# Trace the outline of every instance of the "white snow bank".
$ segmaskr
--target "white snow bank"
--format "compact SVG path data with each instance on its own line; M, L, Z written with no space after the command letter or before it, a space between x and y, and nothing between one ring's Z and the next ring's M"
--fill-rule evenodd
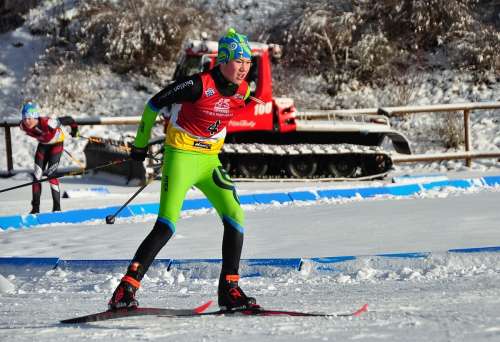
M0 294L3 294L14 293L15 289L15 286L8 280L0 274Z

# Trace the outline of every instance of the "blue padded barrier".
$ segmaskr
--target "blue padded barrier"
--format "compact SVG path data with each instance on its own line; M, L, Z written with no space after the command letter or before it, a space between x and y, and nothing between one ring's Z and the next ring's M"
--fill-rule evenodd
M275 202L284 203L292 201L315 201L321 198L351 198L355 197L368 198L379 196L410 196L422 191L444 187L453 187L465 189L475 186L495 186L500 185L500 176L489 176L482 178L432 181L427 183L393 184L375 187L325 189L314 191L306 191L248 194L239 197L241 204L269 204ZM83 209L52 213L44 213L36 215L16 215L0 217L0 229L5 230L11 228L16 229L34 227L42 224L65 223L78 223L91 220L103 220L107 215L114 214L120 206L111 206L113 207ZM118 217L128 217L149 214L157 214L159 209L159 202L129 205L121 211ZM185 200L183 204L183 210L193 210L213 207L206 198Z
M487 177L483 177L484 183L488 186L496 186L500 185L500 176L485 176Z
M318 194L320 198L349 198L356 197L358 192L357 189L333 189L331 190L320 190L319 189Z
M420 185L418 184L407 184L409 185L404 185L388 186L387 188L390 194L394 196L410 196L419 193L422 189Z
M307 262L312 262L314 269L319 271L336 272L342 269L342 263L353 261L362 258L383 258L407 260L418 259L424 259L433 255L429 252L409 252L405 253L393 253L372 255L350 256L317 257L309 258L274 258L252 259L242 259L240 273L242 277L263 276L273 276L283 271L300 271ZM86 269L106 271L110 269L120 268L116 271L124 272L130 261L129 259L109 260L65 260L54 257L43 257L39 258L29 257L0 257L0 272L6 274L29 271L36 272L57 267L77 270ZM156 259L152 265L163 265L169 270L186 271L193 277L217 277L220 271L221 259ZM500 253L500 246L454 249L450 249L446 253Z
M495 252L500 252L500 246L495 246L491 247L486 247L472 248L456 249L452 249L448 250L448 252L453 253L476 253Z
M282 203L291 202L292 200L288 194L286 193L266 193L262 194L255 194L254 197L255 201L260 204L270 204L274 202Z
M22 219L20 215L15 215L11 216L7 216L1 217L0 225L0 229L4 230L11 229L17 229L23 227L23 224Z
M254 195L241 195L243 196L239 196L239 198L240 204L244 205L245 204L255 204L256 201L255 200Z
M366 198L374 197L384 195L389 195L390 193L387 187L366 187L364 188L359 188L358 187L357 192L361 197Z
M425 258L429 257L431 253L427 252L412 252L408 253L400 253L380 254L375 255L379 257L394 258L401 258L410 259L421 258Z
M433 188L450 187L462 188L464 189L468 188L472 186L472 182L469 180L464 179L462 180L452 180L442 181L427 183L422 184L422 187L426 190L435 189Z
M57 266L59 259L58 257L0 257L0 268L3 266L8 266L23 267L27 266L42 267L49 267L53 268Z
M203 198L201 199L195 199L185 200L182 207L182 210L193 210L207 208L213 208L212 204L208 201L208 199Z
M60 259L57 266L61 268L70 269L88 269L111 268L115 268L122 267L124 272L130 263L131 259L115 259L101 260L97 259L85 260L64 260ZM164 265L168 268L171 262L171 259L157 259L153 261L152 265Z
M308 191L295 191L297 192L292 192L288 193L288 194L292 200L293 201L314 201L318 199L319 197L314 192Z
M250 267L255 267L266 266L284 268L289 268L298 270L300 266L301 262L301 258L270 258L266 259L242 259L242 263Z
M66 223L78 223L90 220L100 219L104 218L108 215L114 214L121 206L112 206L114 207L109 207L93 209L69 210L70 211L51 213L42 213L37 215L37 217L39 224ZM133 216L132 212L128 208L124 208L117 217L128 217Z
M147 214L157 214L159 210L159 203L146 203L144 204L137 204L129 206L130 211L131 211L134 216L146 215Z
M328 263L333 263L349 261L354 260L357 258L354 256L337 256L335 257L318 257L308 259L311 260L317 263L323 263L321 264Z
M19 216L21 217L22 226L28 228L38 225L39 225L39 222L37 218L37 215L27 214L29 215L23 215ZM1 217L0 220L1 222Z

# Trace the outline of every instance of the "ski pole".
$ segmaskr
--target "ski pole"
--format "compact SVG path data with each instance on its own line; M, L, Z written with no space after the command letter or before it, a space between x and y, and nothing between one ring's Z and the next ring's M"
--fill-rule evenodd
M107 144L106 140L102 138L98 137L90 137L79 135L77 136L80 138L82 138L87 140L92 143L97 144ZM130 147L124 144L122 145L113 145L121 150L126 151L124 152L128 152L132 149Z
M116 216L136 197L141 191L145 189L147 185L149 185L154 178L155 177L152 177L144 184L127 200L114 214L108 215L106 216L105 220L107 224L114 224Z
M46 177L41 179L26 183L2 189L0 189L0 193L1 193L31 185L48 181L51 179L67 177L68 176L82 175L87 173L90 171L96 170L110 166L120 164L131 160L130 158L121 159L117 160L88 169L81 169L76 171L72 171L57 177L53 176L54 177Z
M154 172L146 182L117 210L114 214L106 216L105 220L107 224L114 224L116 216L128 205L131 201L155 179L158 174L160 169L158 169L158 170ZM149 157L151 158L155 158L155 157L160 151L155 154Z
M78 164L81 168L85 168L85 165L80 161L73 156L70 152L65 149L64 150L64 151L71 159L72 160Z

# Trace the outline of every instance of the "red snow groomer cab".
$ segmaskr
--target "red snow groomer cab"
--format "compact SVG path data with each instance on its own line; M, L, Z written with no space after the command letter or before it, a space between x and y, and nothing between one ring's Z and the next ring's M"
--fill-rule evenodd
M273 97L271 62L280 58L281 50L278 45L249 42L253 52L252 65L247 78L251 90L251 94L256 100L250 102L244 111L229 123L226 142L220 156L222 163L232 176L250 178L284 177L297 178L370 178L383 177L392 167L391 156L380 147L386 137L391 140L396 152L410 154L409 142L402 134L392 129L386 116L380 115L354 114L344 115L338 110L317 110L297 111L292 98L279 98ZM193 40L188 42L180 58L174 74L175 80L215 67L218 42L205 40Z

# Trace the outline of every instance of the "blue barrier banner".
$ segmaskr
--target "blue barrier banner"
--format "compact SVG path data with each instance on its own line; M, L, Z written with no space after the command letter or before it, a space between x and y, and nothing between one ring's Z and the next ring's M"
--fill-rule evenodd
M472 248L456 249L452 249L448 250L448 252L453 253L476 253L495 252L500 252L500 246L494 246L490 247L486 247Z
M40 224L37 218L37 215L29 214L27 215L21 215L22 226L26 228L29 228Z
M294 201L315 201L321 198L351 198L355 197L368 198L379 196L409 196L427 190L444 187L453 187L465 189L474 186L493 186L500 185L500 176L488 176L483 178L473 179L440 180L427 183L392 185L386 185L377 187L323 189L316 192L312 191L281 192L273 193L247 194L239 197L241 204L270 204L274 202L283 203ZM16 215L0 217L0 229L5 230L10 228L14 229L34 227L43 224L66 223L80 223L86 221L102 219L114 213L121 207L113 206L111 207L74 210L52 213L43 213L35 215ZM159 203L133 204L124 208L117 217L127 217L158 213ZM184 200L182 210L193 210L213 207L206 198Z
M194 199L184 200L182 208L182 210L189 210L206 209L211 208L213 207L209 200L204 198L202 199Z
M255 267L256 266L267 266L285 268L299 269L301 262L301 258L269 258L267 259L242 259L241 262L246 265Z
M145 203L143 204L136 204L128 206L129 210L131 211L132 215L137 216L151 214L157 214L159 210L159 203Z
M412 259L417 258L426 258L430 256L430 253L426 252L412 252L408 253L400 253L380 254L375 255L381 257L394 258L408 258Z
M389 190L385 187L369 187L365 188L361 188L357 190L359 190L359 194L364 198L374 197L382 195L388 195L390 194Z
M331 263L335 263L349 261L354 260L357 258L354 256L336 256L334 257L318 257L307 259L310 260L311 260L317 263L326 264Z
M410 184L406 185L388 186L388 190L391 195L398 196L408 196L413 195L418 193L422 190L419 184Z
M485 176L487 177L483 177L485 184L489 186L496 186L500 185L500 176Z
M25 266L44 267L56 267L59 260L59 257L0 257L0 266L10 266L21 267Z
M310 191L298 191L296 192L289 192L288 194L293 201L314 201L318 199L319 197L314 193Z
M110 207L91 209L72 210L61 212L49 213L45 213L37 214L37 217L39 224L66 223L78 223L91 220L105 219L106 216L113 214L121 207L119 206ZM133 215L131 211L127 208L124 208L117 217L129 217Z
M449 187L464 188L462 189L468 188L472 186L472 182L469 180L462 179L464 180L452 180L433 182L425 184L422 184L422 187L427 190L429 190L435 188L445 187Z
M293 200L285 193L265 193L263 194L255 194L254 197L255 201L260 204L269 204L273 202L283 203L290 202Z
M254 267L263 266L268 266L286 268L291 268L298 269L301 262L301 258L265 258L261 259L241 259L241 265L244 266ZM190 267L188 266L198 266L202 264L221 264L223 260L219 259L172 259L170 266L172 268L176 268L185 269Z
M20 215L14 215L12 216L8 216L0 217L0 229L5 230L10 229L8 228L13 228L15 229L23 227L23 223Z
M355 189L333 189L331 190L320 190L319 189L318 194L320 198L347 198L356 197L359 190Z
M90 269L109 268L113 268L122 267L124 272L130 263L131 259L110 259L104 260L100 259L80 260L64 260L60 259L56 267L71 269ZM153 261L152 265L164 265L168 268L171 262L171 259L157 259Z
M255 204L256 200L255 201L254 195L241 195L243 196L239 196L239 198L240 204L244 205L245 204Z

